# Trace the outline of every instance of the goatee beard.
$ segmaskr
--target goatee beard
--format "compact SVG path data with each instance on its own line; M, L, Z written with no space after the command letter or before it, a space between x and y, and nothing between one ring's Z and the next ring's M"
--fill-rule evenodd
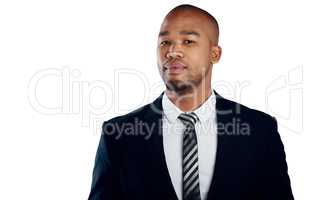
M171 80L173 81L169 81L165 84L168 91L174 92L180 95L191 93L194 91L194 84L187 82L180 81L176 80Z

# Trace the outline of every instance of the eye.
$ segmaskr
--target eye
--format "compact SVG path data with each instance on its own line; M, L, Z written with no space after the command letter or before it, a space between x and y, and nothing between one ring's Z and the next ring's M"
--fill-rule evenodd
M161 46L169 45L170 43L170 41L165 40L161 42L160 45Z
M192 44L196 41L190 40L184 40L184 42L182 43L187 44Z

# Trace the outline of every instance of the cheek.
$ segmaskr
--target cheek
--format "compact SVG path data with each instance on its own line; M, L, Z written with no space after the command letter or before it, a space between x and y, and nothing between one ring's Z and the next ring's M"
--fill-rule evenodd
M157 52L157 58L159 59L161 55L161 51L158 47Z
M191 63L195 65L195 67L197 67L202 68L200 67L206 68L210 62L210 58L209 50L203 49L198 50L200 51L195 51L190 54L189 59Z
M162 62L163 59L164 61L165 55L164 57L164 52L162 50L158 49L157 52L157 60L158 62Z
M158 49L157 52L157 59L161 61L166 59L166 54L167 50L165 49Z
M200 58L202 66L205 68L209 67L209 66L211 63L211 56L210 49L205 49L202 53L201 51L201 55Z

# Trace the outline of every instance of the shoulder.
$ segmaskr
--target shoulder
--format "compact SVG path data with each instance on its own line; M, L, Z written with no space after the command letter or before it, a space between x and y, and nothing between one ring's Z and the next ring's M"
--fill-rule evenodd
M118 116L117 116L106 121L104 122L107 123L116 123L129 121L135 118L142 118L145 114L149 112L150 108L150 104L146 104L146 105L140 107L135 110L132 111L126 114L125 114Z
M235 118L239 119L243 122L249 123L249 125L254 127L257 128L271 128L269 127L277 128L277 125L276 118L264 112L254 109L251 108L240 103L226 99L222 97L221 97L219 101L219 103L216 109L221 109L226 111Z
M152 110L151 108L152 104L147 104L143 106L142 106L137 109L130 112L126 114L115 117L108 120L103 123L102 128L104 132L109 132L113 131L111 129L115 127L113 126L125 126L126 124L130 124L134 123L138 121L143 121L145 118Z

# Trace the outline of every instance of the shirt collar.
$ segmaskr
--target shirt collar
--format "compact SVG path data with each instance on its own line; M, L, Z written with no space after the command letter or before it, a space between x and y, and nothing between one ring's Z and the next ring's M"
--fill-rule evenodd
M211 94L203 104L193 111L198 117L200 122L205 122L212 119L216 116L216 98L214 92L213 90ZM162 98L162 99L162 101L163 111L165 116L170 123L174 123L177 119L180 114L184 112L179 109L176 105L172 103L166 94L165 92Z

